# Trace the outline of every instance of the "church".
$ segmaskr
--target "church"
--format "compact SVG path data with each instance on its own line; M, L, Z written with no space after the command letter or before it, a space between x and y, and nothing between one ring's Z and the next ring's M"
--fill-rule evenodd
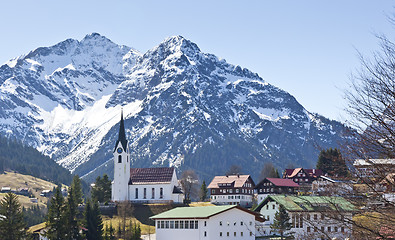
M113 151L114 171L114 179L112 183L112 201L129 201L137 203L182 203L184 199L184 196L179 185L175 169L174 167L142 168L130 168L130 152L125 132L123 116L122 112L118 137Z

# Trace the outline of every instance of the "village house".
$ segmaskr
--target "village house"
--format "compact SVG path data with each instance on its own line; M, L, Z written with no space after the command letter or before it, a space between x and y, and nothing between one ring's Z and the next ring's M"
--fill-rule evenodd
M275 215L281 205L286 209L293 227L289 232L293 232L296 239L325 239L329 238L344 239L352 235L352 225L347 223L344 219L352 219L353 212L356 208L350 203L342 197L307 196L272 195L270 195L253 210L258 212L264 217L266 221L257 227L257 236L267 236L275 234L275 232L271 230L270 225L273 223Z
M121 113L121 118L118 138L113 152L114 160L114 179L112 183L112 201L131 201L137 203L183 203L184 196L179 185L175 170L173 167L150 168L130 168L130 152L125 133L123 116Z
M356 169L355 174L359 177L373 177L371 178L378 177L384 177L390 173L394 173L395 165L395 159L356 159L353 164L353 167Z
M341 180L335 179L322 175L317 178L317 179L313 181L312 185L311 192L316 195L339 196L344 196L349 195L353 193L353 184L355 184L355 182L347 180Z
M250 175L228 175L224 176L215 176L214 178L208 186L209 191L211 195L210 200L211 203L216 204L239 205L245 207L251 207L254 193L254 189L255 185Z
M299 184L298 184L291 179L273 178L265 178L255 186L255 191L257 195L257 202L259 203L263 201L268 195L281 194L294 194L296 193L298 188L299 188Z
M179 207L151 217L151 219L155 220L156 232L156 240L198 240L202 239L207 240L230 239L247 240L255 240L255 221L260 222L264 221L258 214L242 207L232 205L234 206L216 206L194 207Z
M318 169L312 169L297 168L293 169L285 169L283 174L283 178L286 179L291 179L295 182L299 184L300 188L298 189L302 192L310 192L312 182L318 178L319 176L323 175L323 174L322 170Z

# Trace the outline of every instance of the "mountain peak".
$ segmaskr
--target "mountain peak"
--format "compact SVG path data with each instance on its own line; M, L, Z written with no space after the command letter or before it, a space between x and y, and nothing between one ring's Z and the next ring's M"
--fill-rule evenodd
M160 48L161 46L174 51L180 51L185 52L187 51L200 52L198 45L180 35L175 35L177 36L172 36L165 39L159 46Z

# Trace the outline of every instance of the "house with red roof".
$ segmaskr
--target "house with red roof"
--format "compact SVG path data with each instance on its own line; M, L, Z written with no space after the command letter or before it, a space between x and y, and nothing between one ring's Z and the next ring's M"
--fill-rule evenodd
M255 186L255 191L257 194L257 199L258 203L259 203L265 199L268 195L281 194L295 194L299 188L299 184L295 182L291 179L273 178L265 178Z
M215 176L214 178L208 186L211 195L210 199L211 203L215 204L240 205L246 207L252 206L252 202L254 191L255 184L250 175L227 175L225 176Z

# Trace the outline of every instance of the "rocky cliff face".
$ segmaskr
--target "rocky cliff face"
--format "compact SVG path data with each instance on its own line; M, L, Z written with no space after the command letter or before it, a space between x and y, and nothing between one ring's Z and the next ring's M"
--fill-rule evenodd
M311 166L315 164L319 148L336 147L343 139L344 126L340 123L309 112L288 93L269 84L256 74L244 68L230 64L211 54L202 53L196 44L180 36L170 37L156 47L142 54L128 47L117 45L99 34L89 34L82 41L67 40L51 47L37 49L24 56L12 60L0 67L0 132L20 139L52 157L60 164L89 180L105 172L112 174L112 149L117 137L121 106L124 112L126 130L132 153L132 167L146 167L154 165L175 166L179 169L194 169L202 178L209 179L215 175L224 174L231 165L240 165L246 173L257 176L265 161L271 161L280 168L290 163L296 166Z

